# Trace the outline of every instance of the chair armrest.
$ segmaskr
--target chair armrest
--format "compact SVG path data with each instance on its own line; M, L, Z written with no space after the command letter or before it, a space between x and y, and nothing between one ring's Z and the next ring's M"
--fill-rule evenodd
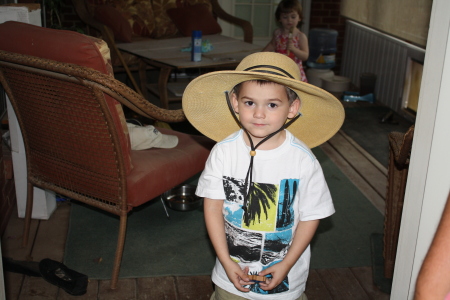
M409 160L411 152L414 132L414 125L412 125L406 133L395 132L391 132L388 136L390 149L392 150L394 157L394 161L396 166L400 170L407 168L409 164Z
M224 10L222 8L218 2L218 0L211 0L212 10L213 8L213 13L219 18L230 23L238 26L242 28L244 32L244 41L248 43L252 43L253 39L253 28L251 23L245 20L236 17L229 14Z
M145 117L159 121L170 123L184 122L187 119L182 109L172 110L161 108L151 103L140 94L133 90L123 83L105 74L98 73L96 77L99 83L98 87L105 93L109 95L122 104L138 114Z

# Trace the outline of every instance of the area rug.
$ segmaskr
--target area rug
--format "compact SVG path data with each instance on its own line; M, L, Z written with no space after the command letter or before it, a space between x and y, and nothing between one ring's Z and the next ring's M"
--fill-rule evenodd
M207 236L201 209L188 212L180 212L169 210L170 220L166 215L163 207L158 198L131 213L128 220L127 234L120 274L120 278L132 278L175 275L173 276L210 275L214 263L214 253ZM375 232L382 233L383 217L359 191L331 161L321 149L317 148L313 151L321 163L335 203L336 214L322 221L312 244L311 268L333 268L367 266L371 266L370 243L370 235ZM108 279L111 275L119 222L116 217L74 202L71 209L69 230L64 258L64 263L75 270L88 275L90 279Z
M384 217L360 191L335 165L323 151L319 149L313 149L314 153L321 164L329 188L332 196L336 212L332 216L321 221L315 236L311 243L311 249L312 253L311 262L311 268L319 269L322 268L333 268L356 267L371 266L371 256L370 237L372 233L382 233L383 229Z

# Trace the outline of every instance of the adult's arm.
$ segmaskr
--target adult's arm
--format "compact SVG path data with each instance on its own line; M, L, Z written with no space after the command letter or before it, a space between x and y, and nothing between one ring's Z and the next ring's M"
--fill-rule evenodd
M450 193L440 221L440 222L431 245L425 258L418 276L416 284L415 296L414 300L436 299L443 300L450 292Z

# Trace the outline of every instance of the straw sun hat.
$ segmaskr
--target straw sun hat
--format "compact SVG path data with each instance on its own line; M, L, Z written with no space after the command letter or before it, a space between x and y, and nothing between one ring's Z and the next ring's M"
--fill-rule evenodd
M292 123L288 128L291 133L312 148L324 143L338 131L344 120L344 109L339 100L327 92L315 86L301 82L299 68L292 59L284 55L272 52L259 52L248 56L242 60L235 70L210 72L198 77L191 81L184 92L182 102L184 112L187 118L194 127L206 136L216 141L220 141L240 129L229 108L226 99L225 92L231 92L234 86L242 82L250 80L265 80L275 82L291 88L298 95L301 102L299 110L302 116Z

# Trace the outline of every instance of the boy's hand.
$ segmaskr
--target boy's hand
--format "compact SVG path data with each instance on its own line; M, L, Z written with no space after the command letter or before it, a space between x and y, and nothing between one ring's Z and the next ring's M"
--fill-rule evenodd
M273 278L269 278L264 282L260 282L259 285L263 290L271 290L273 289L281 283L286 277L290 269L290 267L285 264L284 265L282 261L260 272L259 273L260 276L265 276L271 273L272 277Z
M244 285L248 285L253 284L255 283L249 280L248 275L247 276L249 270L247 266L243 271L241 268L236 262L230 260L230 262L225 265L223 264L224 267L226 272L229 279L234 285L237 289L243 292L249 292L250 290L249 288L245 288Z

